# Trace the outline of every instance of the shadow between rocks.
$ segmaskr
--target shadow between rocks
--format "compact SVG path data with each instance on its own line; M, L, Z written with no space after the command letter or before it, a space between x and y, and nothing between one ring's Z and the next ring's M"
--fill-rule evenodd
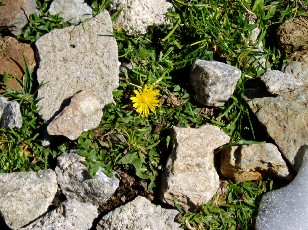
M0 216L0 229L3 230L11 230L6 224L3 218Z

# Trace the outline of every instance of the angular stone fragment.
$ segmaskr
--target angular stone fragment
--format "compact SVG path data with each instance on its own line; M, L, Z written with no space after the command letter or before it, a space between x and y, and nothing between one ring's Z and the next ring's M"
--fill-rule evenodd
M24 62L24 57L30 69L33 69L36 63L35 62L34 52L30 45L28 44L19 43L15 38L6 36L2 40L0 36L0 73L2 76L6 70L9 74L21 79L25 72L26 68ZM6 87L17 91L21 89L20 84L13 78L11 79L5 79L4 83Z
M308 59L307 62L304 62L292 61L282 66L282 71L287 74L289 74L293 76L304 84L304 86L308 86Z
M93 89L103 99L103 105L113 102L112 90L118 87L119 81L118 75L119 71L118 64L118 53L116 40L112 35L112 24L110 16L107 11L103 11L95 17L77 26L73 26L62 29L56 29L45 35L37 40L36 44L40 61L37 73L39 83L46 83L38 90L38 98L40 99L38 106L43 119L48 120L54 116L56 112L61 112L61 106L63 102L81 90L88 87Z
M288 178L291 176L290 172L277 147L269 142L264 144L258 144L248 145L234 146L226 148L223 151L221 158L220 170L223 176L230 179L234 179L237 181L244 181L257 180L261 179L265 176L269 175L274 176L281 178Z
M181 229L180 224L175 222L175 218L179 213L177 210L161 208L161 206L157 206L153 204L148 200L143 197L139 196L132 201L110 212L101 219L98 224L96 230L113 229L124 229L128 230L145 229L149 230L164 229L172 230Z
M190 81L193 88L196 94L196 99L201 103L207 106L222 106L231 96L234 92L237 82L241 75L241 71L238 69L230 65L215 61L196 60L192 66L190 77Z
M61 16L63 17L65 21L68 21L72 23L77 23L86 19L88 19L92 17L92 8L85 3L84 0L53 0L48 11L50 14L54 15L61 12Z
M45 212L51 204L57 191L58 187L55 172L51 170L41 171L36 172L1 173L0 176L0 213L7 225L11 228L16 229L21 227L36 219Z
M97 127L101 120L103 113L102 111L103 107L103 102L101 98L90 88L86 88L72 97L71 102L52 122L48 125L47 130L50 135L62 135L67 137L72 140L77 139L83 131L86 131Z
M287 160L291 163L295 170L298 170L300 164L299 151L302 146L308 143L308 105L307 107L308 99L308 88L307 87L286 93L283 95L275 97L271 97L255 98L248 102L248 104L259 120L263 125L269 134L275 142Z
M50 212L41 218L37 220L26 227L19 229L22 230L44 229L61 230L82 230L91 229L93 221L98 215L97 207L91 204L87 203L82 203L72 199L70 199L65 201L56 209Z
M261 80L265 83L267 89L270 93L278 95L289 91L292 91L303 86L303 82L299 80L296 79L293 75L287 74L277 70L270 70L261 76Z
M106 176L100 168L94 178L91 177L86 167L83 163L86 160L72 151L70 153L65 153L57 159L58 162L55 170L57 175L57 180L64 195L69 199L75 199L81 202L87 202L97 206L105 202L112 196L119 185L119 180L115 176L111 177Z
M8 101L8 99L4 97L0 96L0 128L21 128L22 126L22 115L20 111L20 106L18 102L14 101Z
M171 3L170 3L165 0L112 0L112 6L113 10L122 10L119 16L114 23L117 28L122 28L127 31L127 33L131 35L134 34L145 34L147 31L147 27L157 25L167 24L168 22L166 15L169 9L173 7Z
M286 21L282 24L279 27L277 31L277 39L281 49L285 52L295 51L298 50L303 49L307 49L308 37L308 31L307 27L308 23L308 17L297 17Z
M36 12L36 6L37 8L36 0L1 0L1 1L4 5L0 7L0 27L7 27L14 35L18 35L21 33L21 29L28 23L28 16L33 13Z
M308 174L308 150L304 155L304 160L302 165L295 179L287 186L283 188L269 192L263 196L260 204L259 213L256 222L256 230L290 229L291 230L307 229L308 223L308 218L307 220L308 212L308 186L307 182Z
M216 192L219 186L219 177L214 166L214 155L213 151L217 148L229 142L230 137L223 133L218 127L210 125L206 125L197 129L191 128L182 128L174 127L173 144L173 149L165 167L162 179L161 200L173 206L175 201L186 209L193 208L197 206L208 202Z

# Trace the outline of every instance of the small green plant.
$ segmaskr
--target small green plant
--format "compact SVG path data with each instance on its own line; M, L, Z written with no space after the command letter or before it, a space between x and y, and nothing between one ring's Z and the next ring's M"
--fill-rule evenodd
M241 229L246 230L253 229L258 208L262 195L272 189L272 181L263 181L261 180L257 182L247 182L235 183L230 181L225 183L224 187L222 187L223 191L220 195L215 195L213 199L207 204L203 205L197 210L193 212L185 211L181 210L182 213L180 219L184 227L188 229L209 229L214 230L218 229L231 230Z
M84 2L86 2L92 7L93 11L93 16L97 16L96 15L109 7L111 2L113 1L109 0L87 0Z
M68 23L63 21L63 19L60 14L52 15L46 12L46 16L39 15L36 13L34 13L29 16L29 23L22 29L22 33L18 36L18 40L29 43L33 43L39 38L45 34L56 28L58 29L63 28L69 25Z
M15 91L8 89L4 95L6 97L19 103L22 116L22 126L19 130L10 128L11 129L0 129L0 171L3 172L26 171L36 171L40 169L48 169L51 158L56 157L57 153L56 152L42 146L39 139L40 131L44 125L44 121L40 118L36 104L38 100L34 97L39 87L35 87L32 73L29 68L25 60L26 71L21 83L19 80L22 89L19 91Z

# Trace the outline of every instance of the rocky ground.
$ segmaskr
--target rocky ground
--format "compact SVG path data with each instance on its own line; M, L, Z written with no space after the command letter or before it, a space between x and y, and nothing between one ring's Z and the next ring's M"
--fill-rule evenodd
M280 25L277 31L277 38L282 52L292 52L290 61L284 64L281 70L269 70L262 75L253 89L246 92L245 98L256 119L264 129L261 135L267 135L268 143L230 145L230 137L216 126L207 124L198 128L180 127L173 127L171 139L172 149L165 165L160 183L154 191L145 190L141 181L129 169L109 175L103 168L99 168L94 179L84 163L85 159L73 149L64 152L58 157L55 168L36 172L0 173L0 213L3 220L1 228L20 229L180 229L181 224L177 220L180 212L174 208L174 200L185 210L192 210L211 200L218 191L223 192L224 178L241 182L259 180L269 176L289 181L293 180L289 186L266 195L262 201L255 229L273 229L278 226L287 226L294 230L307 226L304 218L307 213L307 208L305 204L307 186L305 180L307 168L308 135L308 66L307 31L308 21L307 17L297 17ZM48 11L55 13L63 11L65 20L81 24L53 30L38 39L33 46L18 42L14 37L27 22L27 18L24 13L30 14L36 11L35 1L25 0L14 1L4 0L5 6L0 6L0 26L9 27L9 34L0 38L0 73L8 72L22 80L26 68L23 57L36 74L38 83L46 83L37 92L39 113L42 119L48 123L44 146L52 145L54 136L64 136L74 143L84 131L96 129L100 123L103 115L102 109L114 100L112 92L119 86L119 73L124 64L119 62L117 41L112 35L113 28L123 27L129 34L146 33L148 26L165 24L169 22L164 15L173 5L165 1L132 1L128 7L120 0L112 1L112 10L124 7L118 19L113 23L107 9L92 18L92 9L81 0L60 1L54 0ZM195 95L195 99L206 108L221 107L233 94L241 75L241 70L224 62L196 59L191 67L190 83ZM19 104L15 101L10 101L4 96L0 96L0 125L2 129L14 128L19 130L22 126L22 117ZM14 80L9 80L2 89L2 94L8 89L19 90L20 85ZM281 214L281 210L288 210L300 203L304 205L291 211ZM260 58L256 64L262 66L267 61ZM295 216L300 220L295 224L291 220ZM254 36L258 37L259 31L256 27ZM260 43L258 50L264 49Z

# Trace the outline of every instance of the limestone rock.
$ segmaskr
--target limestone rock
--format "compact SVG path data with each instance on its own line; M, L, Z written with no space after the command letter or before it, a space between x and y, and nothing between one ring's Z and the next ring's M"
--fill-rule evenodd
M68 21L75 24L86 19L88 19L92 17L92 8L85 3L84 0L53 0L48 11L49 11L50 14L54 15L61 12L61 16L63 17L65 21Z
M61 107L63 102L81 90L88 87L93 89L103 99L103 105L113 102L112 90L119 86L118 53L116 39L112 36L112 24L110 16L107 11L103 11L95 17L85 22L81 25L68 27L63 29L56 29L38 39L36 43L39 57L39 68L37 72L39 83L45 82L46 84L39 89L38 94L39 101L38 106L43 119L48 120L55 117L55 113L61 111Z
M279 27L277 31L277 39L281 49L285 52L295 51L298 50L303 49L307 49L308 37L308 29L307 31L308 18L306 17L296 17L298 18L293 18L285 22L281 25Z
M145 229L149 230L164 229L172 230L181 229L180 224L175 222L175 218L180 213L176 210L162 208L153 204L148 200L143 197L139 196L133 200L125 205L115 209L115 210L110 212L102 218L98 224L96 229L99 230L110 229L108 230L124 229L128 230Z
M102 100L92 89L86 88L72 97L71 102L52 122L48 125L47 130L50 135L62 135L67 137L72 140L77 139L83 131L86 131L97 127L101 120L103 114L102 109L103 109Z
M303 163L297 175L293 181L287 186L283 188L269 192L263 196L260 204L259 213L256 222L256 230L290 229L291 230L307 229L308 223L308 209L307 205L308 201L308 186L307 182L308 172L308 151L306 152Z
M57 191L57 182L55 172L51 170L41 171L37 172L1 173L0 176L0 213L8 226L14 229L19 228L34 220L47 211L48 208L51 204Z
M287 74L277 70L270 70L261 76L261 80L266 84L267 89L270 93L278 95L289 91L292 91L303 86L303 82L299 80L296 79L293 75Z
M227 178L234 179L237 181L244 181L257 180L261 179L266 175L270 175L275 176L281 178L289 178L291 175L287 166L281 155L281 154L276 146L270 143L263 144L258 144L248 145L234 146L226 148L223 151L221 158L220 170L223 176Z
M0 36L0 74L3 75L5 71L17 78L22 78L26 70L24 62L24 58L30 68L35 66L35 61L34 52L30 45L26 44L20 43L14 38L6 36L2 40ZM6 87L17 91L22 89L18 83L15 79L5 79L8 81L4 81ZM0 9L1 12L1 6Z
M63 230L83 230L90 229L92 226L93 220L98 216L97 207L91 204L87 203L82 203L72 199L70 199L65 201L56 209L46 214L46 215L20 230L24 230L42 229Z
M307 105L308 99L308 88L307 87L286 93L283 95L275 97L271 97L255 98L248 102L251 109L254 112L258 119L263 125L269 134L275 142L287 160L291 163L295 170L298 170L300 164L299 151L302 146L308 143L308 125L307 127L308 119L308 109Z
M192 66L190 77L190 81L193 88L196 94L196 99L201 103L207 106L222 106L231 96L234 92L237 82L241 75L241 71L234 67L220 62L214 61L196 60Z
M173 149L164 170L161 192L161 200L171 205L173 205L174 200L186 209L193 208L197 206L208 202L216 192L219 186L219 177L214 166L214 155L213 151L217 148L229 142L230 137L223 133L218 127L210 125L206 125L197 129L191 128L182 128L174 127L173 144Z
M2 0L1 2L5 5L0 7L0 27L8 27L8 28L14 35L18 35L21 33L21 29L28 23L28 16L33 13L36 12L37 4L36 5L36 0Z
M62 154L57 160L57 166L55 170L56 171L58 184L60 185L61 190L66 197L70 199L75 199L81 202L91 203L97 206L105 202L112 196L119 185L119 180L114 176L110 178L104 174L102 169L99 170L94 178L91 178L89 173L86 167L83 163L85 159L71 151L71 152Z
M282 66L282 71L287 74L289 74L293 76L304 84L304 86L308 86L308 60L307 58L307 62L292 61Z
M22 126L22 115L20 111L20 106L18 102L14 101L8 101L7 98L0 96L0 128L21 128Z
M122 28L127 31L127 33L131 35L134 34L146 34L148 25L149 26L167 24L168 22L166 15L169 9L173 7L171 3L170 3L165 0L112 0L112 6L113 10L122 10L119 16L114 23L117 28Z

